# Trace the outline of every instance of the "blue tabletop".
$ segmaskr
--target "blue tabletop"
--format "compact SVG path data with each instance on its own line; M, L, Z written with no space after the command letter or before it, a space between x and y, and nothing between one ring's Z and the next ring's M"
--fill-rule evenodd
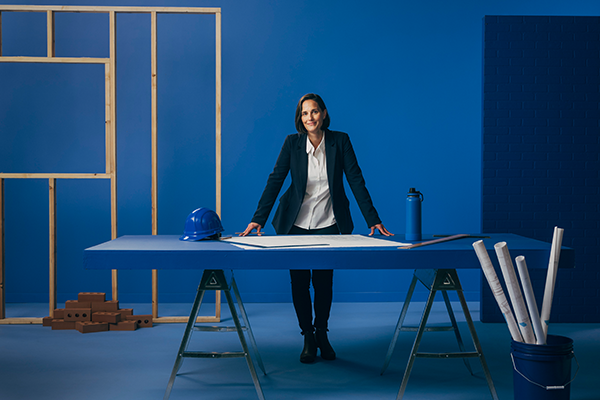
M364 269L400 269L481 268L471 243L482 239L493 262L498 265L493 245L502 241L506 242L513 259L520 255L525 256L529 268L547 268L550 252L550 243L543 242L511 234L484 234L490 238L481 239L471 237L409 249L400 249L396 246L384 247L329 248L325 246L312 248L299 247L244 250L226 241L204 240L195 242L187 241L180 241L178 235L153 235L123 236L84 250L84 265L87 269L263 269ZM570 268L574 266L574 253L572 249L563 247L561 251L560 268ZM397 235L393 237L376 236L377 238L394 242L405 242L403 235ZM430 236L424 236L424 240L435 239Z

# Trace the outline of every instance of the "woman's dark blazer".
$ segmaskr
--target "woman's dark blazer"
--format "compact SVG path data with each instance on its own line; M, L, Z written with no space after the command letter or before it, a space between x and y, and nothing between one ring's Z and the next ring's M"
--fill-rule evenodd
M306 150L307 134L293 134L287 136L273 170L269 177L252 221L264 227L277 197L289 171L291 171L291 185L281 197L280 202L272 222L277 234L288 234L296 219L302 204L306 189L308 168L308 156ZM326 130L325 137L325 143L328 183L331 196L334 215L339 229L342 234L350 234L353 230L353 224L350 213L349 202L344 190L343 179L344 172L351 189L368 226L371 227L381 222L367 189L351 143L348 135L342 132Z

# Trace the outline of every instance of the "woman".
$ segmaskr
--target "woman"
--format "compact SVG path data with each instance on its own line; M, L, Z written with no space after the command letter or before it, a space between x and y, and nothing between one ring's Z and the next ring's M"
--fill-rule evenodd
M311 93L301 97L296 109L295 124L298 133L287 136L272 173L270 174L252 221L240 235L245 236L256 230L260 235L288 173L291 172L291 185L283 195L272 222L277 234L351 234L353 229L348 200L344 191L343 178L344 173L372 235L376 229L386 236L392 235L383 225L373 205L347 133L328 130L330 118L325 105L320 96ZM315 318L313 324L310 291L311 269L299 270L290 270L293 303L304 339L304 347L299 361L312 364L320 347L322 359L334 360L336 355L327 338L327 329L332 300L333 270L312 270L312 281L315 294L314 299Z

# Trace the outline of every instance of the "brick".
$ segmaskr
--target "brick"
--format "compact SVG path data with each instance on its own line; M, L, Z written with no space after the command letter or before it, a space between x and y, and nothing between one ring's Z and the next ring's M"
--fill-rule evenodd
M497 88L495 84L485 84L484 82L484 92L486 93L490 93L497 92ZM506 94L507 96L509 95L507 94Z
M506 110L496 109L494 110L488 110L486 113L486 118L505 118L509 117L509 113L508 109Z
M493 126L504 127L515 127L522 126L522 122L520 119L514 118L498 118L495 125Z
M511 42L510 43L510 48L513 49L533 49L535 48L535 44L534 42L520 41L513 41Z
M559 40L549 40L547 41L540 41L536 43L536 49L541 50L562 49L562 42ZM560 59L546 58L536 58L536 66L561 66ZM545 56L549 58L549 55Z
M519 32L510 31L508 32L501 32L496 34L498 39L498 40L509 41L522 40L523 38L523 33Z
M42 326L52 326L52 321L56 318L48 316L42 319Z
M569 41L564 41L562 45L563 50L564 49L583 50L587 49L587 45L585 42Z
M502 59L506 59L509 63L506 65L510 65L511 61L515 59L523 57L523 50L519 50L511 49L505 48L507 49L499 49L498 52L498 57Z
M520 16L497 16L497 19L498 23L503 24L508 24L506 25L513 24L519 24L523 23L523 21L524 17Z
M106 294L101 292L82 292L78 294L78 301L83 302L105 302L106 300Z
M522 86L519 84L501 84L497 85L497 91L500 92L518 92L522 91Z
M91 303L89 302L80 302L76 300L67 300L65 303L65 309L76 309L91 308Z
M104 322L81 321L76 323L76 330L82 333L89 333L107 331L109 330L108 323Z
M103 311L107 311L114 312L118 311L119 307L119 303L120 302L111 300L112 301L99 302L95 302L91 303L91 306L92 312Z
M510 93L509 98L512 101L517 101L521 102L526 101L533 101L535 96L531 93L527 93L517 92L515 93ZM500 101L502 100L497 100Z
M554 93L538 92L540 93L535 93L535 97L536 101L560 101L561 95L560 93Z
M485 44L485 48L488 49L509 49L510 47L510 42L504 41L486 41Z
M513 58L515 59L511 59L510 65L513 66L536 66L536 59L534 58ZM524 50L524 57L529 57L525 53L529 50Z
M517 187L512 187L509 186L505 187L499 187L497 191L498 195L499 194L513 195L522 194L521 188Z
M517 212L521 211L521 208L520 204L504 203L497 204L496 211L501 212Z
M536 24L536 28L537 28L537 24L541 24L546 23L546 25L549 21L549 17L547 16L524 16L523 19L524 23L531 24Z
M512 109L514 110L510 110L510 117L513 118L534 118L536 117L535 110L530 110Z
M535 32L536 30L536 25L533 23L526 23L524 24L517 24L511 25L511 31L516 32L521 32L528 33Z
M496 119L494 118L484 118L484 122L483 123L484 127L495 127L496 125Z
M534 152L530 153L525 153L521 156L523 160L532 161L543 161L547 160L548 156L544 153L539 153Z
M55 319L53 320L52 321L52 330L66 330L75 329L76 322L74 321L66 321L62 319Z
M114 331L135 331L138 327L137 321L132 320L128 320L126 321L122 321L116 324L109 324L109 330Z
M132 321L136 321L140 328L151 327L153 326L152 315L131 315L126 317L126 319Z
M117 311L121 314L122 318L120 319L125 320L125 316L129 315L133 315L133 309L131 308L127 308L125 309L120 309Z
M488 66L508 66L510 63L510 59L506 58L487 58L485 61L485 65ZM498 51L495 49L485 49L486 54L487 53L495 53Z
M497 69L497 74L500 75L509 75L513 76L521 74L523 69L519 66L498 66ZM500 83L508 83L506 82L497 82ZM487 78L493 78L493 76L491 76Z
M54 309L54 313L53 314L55 319L64 319L64 310L66 309Z
M538 83L540 82L533 84L524 84L523 87L523 92L534 94L535 94L537 100L540 100L537 98L539 93L544 93L548 91L548 85L544 83ZM538 77L536 77L536 81L538 81L543 80Z
M87 308L77 309L72 308L70 309L65 310L64 316L64 320L67 321L91 321L91 308Z
M90 319L94 322L104 322L108 323L115 324L121 321L121 314L117 312L94 312L92 315L92 319Z
M535 110L535 117L540 118L560 118L561 114L560 110L556 109L544 109L540 110Z
M486 93L486 100L494 101L509 100L510 98L510 94L508 93L497 93L491 92L493 93Z
M539 110L547 108L547 102L543 101L524 101L523 104L523 109L530 109Z
M509 83L509 79L508 75L504 76L494 74L492 75L485 75L484 80L485 84L492 84Z

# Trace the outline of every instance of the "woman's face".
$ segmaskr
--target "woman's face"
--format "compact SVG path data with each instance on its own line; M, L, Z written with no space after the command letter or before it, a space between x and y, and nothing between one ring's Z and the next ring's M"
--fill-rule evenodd
M312 134L320 132L325 118L327 114L327 110L321 110L318 105L314 100L305 100L302 105L302 122L307 132Z

